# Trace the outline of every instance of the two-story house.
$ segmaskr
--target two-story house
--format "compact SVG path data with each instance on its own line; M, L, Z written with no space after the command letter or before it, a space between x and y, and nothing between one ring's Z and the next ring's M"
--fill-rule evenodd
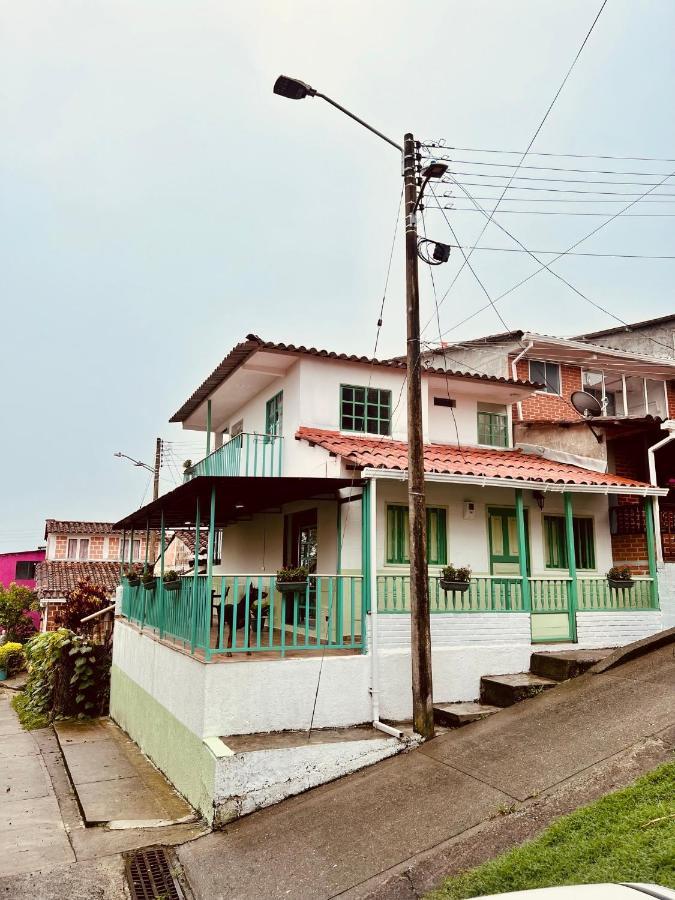
M110 713L179 788L208 818L222 821L269 801L275 790L291 792L335 776L304 746L304 756L281 762L256 794L257 766L243 762L227 740L255 733L372 723L383 731L381 754L394 752L384 719L398 721L411 717L410 603L407 499L406 364L264 341L251 334L225 357L170 420L204 435L207 455L186 472L184 484L115 523L131 541L155 528L160 532L158 573L165 572L166 532L192 530L196 547L207 534L206 560L172 585L123 583L115 634ZM429 574L435 702L475 700L482 675L526 670L533 647L612 647L659 630L663 622L654 551L653 500L667 490L640 480L576 465L512 446L513 411L538 399L551 373L479 373L427 367L422 380ZM612 588L604 575L613 563L608 501L619 494L642 504L649 531L647 570L627 588ZM451 563L473 569L467 590L443 590L438 579L443 565ZM286 588L275 577L282 566L305 566L307 579ZM353 743L341 773L364 764ZM372 744L363 752L371 762L379 750Z
M649 449L664 439L663 423L675 418L675 357L669 354L668 322L671 328L675 317L666 318L597 333L597 341L609 341L616 347L594 342L595 334L566 339L519 331L492 335L445 346L425 354L427 365L446 366L540 381L545 385L513 409L513 444L532 452L644 481L650 481ZM619 495L611 499L613 552L617 563L645 572L647 563L646 525L642 508L631 495ZM654 454L655 482L672 490L660 503L658 521L660 537L657 548L659 558L675 562L675 460L675 441ZM602 412L589 423L573 406L570 399L575 391L583 391L599 400Z
M132 539L115 530L112 523L47 519L45 525L46 551L43 555L43 561L37 563L35 570L35 589L42 608L42 630L51 630L54 626L54 614L59 605L65 602L65 594L76 588L79 582L88 581L106 591L112 598L119 583L122 559L141 563L145 558L145 535L137 535Z
M45 557L45 547L38 547L37 549L31 550L17 551L0 553L0 585L6 587L13 583L31 590L35 590L35 573L36 567Z

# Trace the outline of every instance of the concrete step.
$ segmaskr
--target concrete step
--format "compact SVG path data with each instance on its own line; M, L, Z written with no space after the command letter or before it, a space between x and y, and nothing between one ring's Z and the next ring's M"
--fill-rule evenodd
M480 698L480 703L502 707L506 707L531 697L555 686L557 681L526 672L515 674L485 676L481 677Z
M477 702L456 702L442 704L437 702L433 707L435 724L451 728L456 728L487 717L499 711L501 707L488 705Z
M613 651L609 649L598 649L594 650L577 650L546 652L536 652L531 655L530 666L531 673L558 681L570 679L582 674Z

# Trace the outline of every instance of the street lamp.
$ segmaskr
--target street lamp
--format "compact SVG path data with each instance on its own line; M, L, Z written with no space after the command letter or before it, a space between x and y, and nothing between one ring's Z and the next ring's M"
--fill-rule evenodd
M434 737L431 648L426 531L426 520L422 418L421 361L419 303L417 210L428 180L441 178L447 169L443 163L431 163L422 173L424 179L418 192L415 142L412 133L405 134L403 147L329 97L300 80L282 75L275 82L274 93L289 99L300 100L308 97L319 97L379 137L402 153L405 205L407 364L408 485L410 556L411 650L412 664L413 726L416 732L426 738Z

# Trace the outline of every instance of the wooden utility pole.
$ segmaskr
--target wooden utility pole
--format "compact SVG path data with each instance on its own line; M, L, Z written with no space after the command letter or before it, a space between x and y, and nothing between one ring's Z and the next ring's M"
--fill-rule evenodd
M162 450L162 439L157 436L156 441L155 461L153 475L153 501L157 500L159 496L159 485ZM148 558L153 566L156 558L157 535L154 530L150 532L150 545L148 551Z
M422 414L420 328L418 266L418 240L416 216L418 195L416 173L415 144L412 133L404 136L403 172L405 197L407 364L408 491L409 511L411 634L413 713L413 729L426 739L434 736L431 647L428 579Z

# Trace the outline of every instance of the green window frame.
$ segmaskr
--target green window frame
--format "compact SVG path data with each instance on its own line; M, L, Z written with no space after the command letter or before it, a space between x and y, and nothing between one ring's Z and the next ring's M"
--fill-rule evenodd
M568 558L565 521L564 516L544 516L544 543L546 568L568 568ZM577 570L592 570L596 569L593 519L586 517L573 517L574 546Z
M478 404L477 419L477 435L479 444L490 446L509 447L509 440L508 417L505 407L491 404Z
M409 564L409 510L407 506L397 505L387 505L386 562L390 564ZM447 542L446 509L441 507L427 507L426 511L427 533L427 556L429 565L447 565Z
M283 416L283 391L281 391L266 402L265 434L269 436L278 436L282 434Z
M340 388L340 430L379 435L391 435L392 395L391 390L361 386L342 384Z

